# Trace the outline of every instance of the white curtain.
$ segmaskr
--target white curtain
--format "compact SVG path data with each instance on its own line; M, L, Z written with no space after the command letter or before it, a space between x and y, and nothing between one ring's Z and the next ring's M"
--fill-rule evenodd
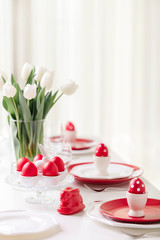
M47 117L48 133L53 134L58 122L69 120L74 122L80 136L98 137L115 151L119 153L127 162L141 166L144 170L144 175L158 187L160 183L159 172L160 163L159 159L160 153L160 82L159 78L160 72L160 0L36 0L1 0L0 43L0 69L8 73L13 72L19 81L22 66L25 61L35 65L44 65L51 69L55 69L54 89L60 86L62 82L71 78L79 84L79 89L75 95L61 99ZM4 109L1 118L1 134L5 134L7 126Z

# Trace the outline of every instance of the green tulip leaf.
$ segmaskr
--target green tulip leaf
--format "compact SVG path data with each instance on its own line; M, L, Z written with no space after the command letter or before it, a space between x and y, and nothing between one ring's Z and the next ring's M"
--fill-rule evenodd
M3 106L6 110L6 111L10 113L13 119L16 119L15 114L15 110L12 99L5 96L3 98L3 103L2 101Z
M26 83L26 85L29 84L33 84L34 83L34 79L33 81L35 74L35 69L34 67L31 71Z
M46 117L48 113L51 108L52 98L52 94L53 93L49 92L45 95L44 106L43 119L45 119L45 117Z
M30 110L23 95L22 96L22 92L19 92L19 101L20 103L23 116L23 119L21 119L25 121L25 125L28 136L29 140L30 138L31 134L30 130L31 131L30 127L30 123L29 123L32 119L31 120L31 115Z
M31 115L30 110L26 102L26 100L23 95L21 91L19 93L19 100L21 107L23 115L23 120L26 121L30 121L31 119Z
M37 107L36 105L37 109L37 113L39 109L43 99L44 99L45 91L44 87L43 90L42 88L38 94L37 99Z

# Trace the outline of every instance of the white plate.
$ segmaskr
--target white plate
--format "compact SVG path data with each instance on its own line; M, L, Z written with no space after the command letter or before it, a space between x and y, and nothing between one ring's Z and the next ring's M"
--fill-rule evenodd
M102 203L102 202L98 203L93 203L93 204L89 210L87 211L87 215L92 219L105 224L108 225L116 227L129 228L146 229L151 229L160 228L160 223L150 224L139 224L131 223L121 222L110 220L106 218L99 212L99 208Z
M108 175L99 175L94 165L95 164L87 164L75 166L71 171L70 173L75 175L79 177L87 178L102 179L116 179L129 177L132 173L133 172L133 168L123 165L118 164L114 163L116 164L110 164L107 171L108 171Z
M95 147L92 147L92 148L81 150L72 150L72 154L75 155L81 155L94 153L95 149Z
M42 233L50 230L53 229L58 226L58 225L54 218L51 216L45 213L34 211L26 211L16 210L14 211L8 211L0 212L0 236L13 236L28 235L26 236Z

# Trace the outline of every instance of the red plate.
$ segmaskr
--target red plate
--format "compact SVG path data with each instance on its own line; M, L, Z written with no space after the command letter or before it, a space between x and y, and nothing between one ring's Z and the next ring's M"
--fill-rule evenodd
M127 164L121 163L113 162L110 164L117 164L127 166L133 168L133 170L132 174L128 177L116 179L105 179L91 178L87 178L78 176L72 173L71 170L75 167L80 166L78 165L89 164L93 164L93 162L85 162L83 163L71 164L68 168L69 173L74 176L75 180L79 181L79 182L95 184L112 184L121 183L129 181L133 178L135 177L139 177L143 172L139 167Z
M72 150L85 150L95 146L96 145L96 141L94 140L89 139L77 138L76 140L72 145ZM53 142L61 142L62 140L63 139L59 136L54 136L49 139Z
M143 217L129 217L128 214L129 209L126 197L121 199L118 199L110 201L104 203L100 206L99 210L103 215L109 219L111 219L119 222L138 223L151 223L160 222L160 200L148 198L147 201L146 205L144 209L145 216Z

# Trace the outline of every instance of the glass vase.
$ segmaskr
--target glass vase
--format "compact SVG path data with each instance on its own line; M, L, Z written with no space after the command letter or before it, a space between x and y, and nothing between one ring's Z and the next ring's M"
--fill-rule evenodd
M20 158L22 157L26 157L27 158L31 161L33 161L34 156L40 153L40 151L38 145L39 143L43 145L44 133L44 119L40 120L26 121L18 120L20 121L13 120L12 119L10 123L12 135L12 147L14 156L16 161Z

